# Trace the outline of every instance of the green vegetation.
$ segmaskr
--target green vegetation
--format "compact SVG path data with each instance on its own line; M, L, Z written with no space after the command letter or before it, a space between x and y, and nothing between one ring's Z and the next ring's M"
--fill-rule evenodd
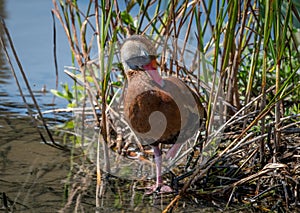
M210 196L212 200L223 200L227 206L233 203L245 203L250 208L266 211L285 211L299 208L300 197L299 184L300 177L299 158L300 76L299 49L300 6L297 1L228 0L184 1L143 0L121 1L90 1L86 3L74 1L53 0L54 6L53 12L63 27L67 36L74 64L79 70L67 73L74 79L73 91L69 91L72 86L64 85L64 92L52 91L55 95L66 99L72 107L80 105L84 99L92 103L95 126L100 126L102 136L105 142L110 144L117 143L114 137L118 132L111 126L109 105L118 94L118 89L123 87L124 79L119 61L118 51L123 39L132 34L147 34L161 47L169 47L160 49L158 61L163 75L173 74L183 79L193 88L203 95L203 101L206 105L208 114L204 141L194 143L195 148L200 147L207 159L202 161L197 158L189 167L191 171L177 196L170 202L169 209L184 196L195 201ZM181 170L178 175L186 172ZM92 57L96 51L97 57ZM216 149L217 153L210 152ZM96 111L100 109L101 115Z

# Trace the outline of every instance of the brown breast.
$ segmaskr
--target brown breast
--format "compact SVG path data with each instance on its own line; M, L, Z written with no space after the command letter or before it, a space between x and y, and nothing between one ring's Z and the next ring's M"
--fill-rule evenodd
M178 139L182 142L191 137L199 127L201 118L205 117L205 111L196 94L191 91L182 81L177 78L173 77L164 78L165 86L161 88L151 80L145 72L141 71L131 71L133 70L127 72L128 84L124 97L124 110L125 118L133 130L143 141L145 143L154 145L158 143L175 143Z

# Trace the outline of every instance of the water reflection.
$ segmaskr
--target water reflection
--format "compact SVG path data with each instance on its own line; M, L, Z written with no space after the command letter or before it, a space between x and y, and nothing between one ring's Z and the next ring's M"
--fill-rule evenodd
M52 209L57 209L58 201L61 200L63 193L63 187L62 180L65 178L69 168L67 163L63 163L67 157L64 152L41 143L40 137L37 133L36 129L32 127L30 119L25 117L16 117L2 111L0 122L0 133L1 137L0 146L0 166L1 176L0 180L2 200L0 196L0 206L4 207L3 196L7 196L7 205L11 208L21 212L28 210L39 212Z
M32 89L38 97L38 102L40 106L46 110L51 108L55 103L57 107L65 107L67 101L58 99L53 102L53 95L48 91L56 87L56 78L53 54L53 34L51 10L53 8L52 1L48 1L32 0L28 1L10 0L8 1L0 0L1 4L0 15L4 18L20 61L28 79ZM20 106L23 102L19 95L19 92L14 79L4 56L2 48L0 48L0 108L5 103L15 103ZM72 80L63 72L65 65L70 65L72 60L66 36L62 28L57 26L57 49L59 82L72 84ZM26 94L28 94L17 65L12 55L10 55L18 78L20 80L22 91ZM26 112L25 106L23 109L11 107L9 110L15 111L19 109L19 113L24 115ZM47 92L39 93L45 88ZM31 103L30 97L27 102ZM59 90L61 89L59 85Z
M41 139L29 117L23 116L26 112L23 101L18 95L18 91L12 78L3 49L0 47L0 144L0 208L4 211L9 207L11 211L28 212L43 212L51 210L58 210L63 201L64 187L63 181L66 177L69 168L68 155L61 151L41 143ZM14 11L20 9L20 1L11 1L0 0L0 16L6 20L6 22L10 22L13 18L18 21L22 20L22 14ZM22 32L18 31L21 40L26 38L26 31ZM17 23L9 23L9 27L17 26ZM51 7L47 7L49 12L47 16L50 16ZM4 35L2 27L0 29L1 36ZM28 5L34 10L41 9ZM33 13L29 11L23 11L29 15ZM43 94L38 97L43 100ZM40 78L41 83L44 78ZM33 46L33 48L42 48ZM16 36L12 33L12 37ZM16 47L17 51L20 48Z

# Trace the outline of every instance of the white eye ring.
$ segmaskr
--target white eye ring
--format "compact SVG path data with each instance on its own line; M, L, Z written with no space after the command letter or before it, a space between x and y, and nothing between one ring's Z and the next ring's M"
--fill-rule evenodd
M141 55L144 56L148 56L149 55L148 52L143 49L141 49Z

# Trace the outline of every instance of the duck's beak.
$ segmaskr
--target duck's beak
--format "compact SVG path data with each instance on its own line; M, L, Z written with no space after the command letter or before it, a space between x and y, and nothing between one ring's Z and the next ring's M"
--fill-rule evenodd
M145 70L150 76L154 81L162 87L164 87L164 82L162 78L157 69L157 63L155 59L154 59L148 64L143 66L143 67Z

